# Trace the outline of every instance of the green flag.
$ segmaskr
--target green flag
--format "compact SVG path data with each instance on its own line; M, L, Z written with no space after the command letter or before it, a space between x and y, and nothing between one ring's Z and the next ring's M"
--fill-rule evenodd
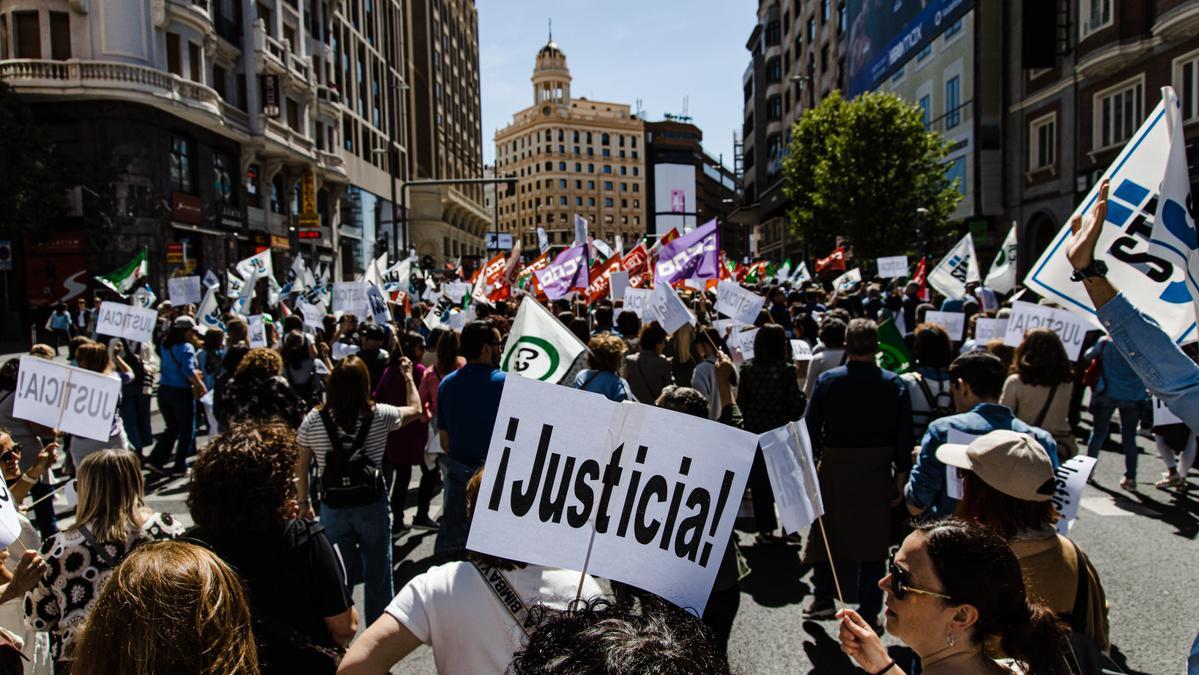
M898 330L893 319L887 319L878 326L878 334L879 350L876 356L876 362L879 367L897 373L903 373L911 370L913 357L909 350L903 337Z
M95 277L96 281L117 293L122 297L126 297L139 280L148 276L148 266L147 253L144 248L135 258L126 265L109 274Z

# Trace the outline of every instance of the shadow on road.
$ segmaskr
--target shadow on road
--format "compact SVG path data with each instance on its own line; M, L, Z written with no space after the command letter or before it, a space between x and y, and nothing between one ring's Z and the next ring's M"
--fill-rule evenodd
M836 634L838 624L834 623L823 624L813 621L804 621L801 628L813 639L804 641L803 648L812 666L810 673L831 674L860 675L863 671L855 665L851 659L841 651L840 644ZM888 648L889 657L906 670L912 661L913 653L906 647L892 646Z
M422 531L418 533L413 532L395 543L392 550L394 588L397 590L403 588L410 580L436 566L446 562L435 555L417 560L407 559L409 555L418 548L427 537L436 536L436 531Z
M751 571L749 575L740 582L742 591L749 594L757 604L766 607L779 607L800 602L811 590L810 586L801 580L811 567L800 562L800 548L792 545L778 544L755 544L741 545L741 551Z
M1090 487L1111 497L1115 506L1136 515L1147 517L1164 522L1174 527L1177 536L1193 540L1199 536L1199 504L1185 492L1157 490L1147 483L1144 490L1133 493L1116 487L1109 487L1093 481Z

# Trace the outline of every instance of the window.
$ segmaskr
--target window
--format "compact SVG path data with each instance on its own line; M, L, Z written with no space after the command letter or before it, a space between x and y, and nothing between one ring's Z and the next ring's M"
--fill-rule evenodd
M290 128L295 131L302 132L299 103L293 99L287 96L286 101L286 107L287 121Z
M807 24L807 40L811 43L815 41L815 37L816 27L815 17L809 17Z
M604 165L603 168L603 173L606 174L611 174L612 172L612 166L610 165Z
M624 182L620 182L620 191L623 192L627 192L628 190L628 183Z
M1124 83L1095 95L1094 113L1095 117L1093 145L1095 149L1107 148L1123 142L1132 136L1142 120L1143 76Z
M594 173L594 164L589 163L588 166L588 173Z
M1084 38L1093 33L1112 24L1112 0L1080 0L1081 34Z
M627 175L627 171L628 167L623 165L620 168L620 174L623 175Z
M917 52L916 59L917 62L921 62L929 56L931 55L932 49L932 42L930 42L927 44Z
M560 196L559 199L559 205L562 206L566 206L568 205L567 198L566 196Z
M574 171L578 173L578 172L582 172L582 167L581 163L576 162L574 165Z
M596 182L593 180L589 180L587 183L587 189L592 190L596 189Z
M953 160L948 163L946 171L946 177L951 184L957 179L957 189L963 196L967 194L967 176L966 167L968 158L964 156Z
M767 100L767 117L768 121L774 121L782 119L782 101L780 96L774 95Z
M49 12L51 51L51 60L66 60L71 58L71 34L69 14L62 12Z
M567 171L567 163L565 162L559 162L559 171L563 172Z
M178 76L182 75L181 57L180 48L179 35L171 32L166 32L166 38L167 60L167 68L170 73Z
M847 26L847 1L843 1L839 9L838 34L843 34Z
M831 16L831 0L822 0L821 7L821 17L823 23L827 23Z
M604 207L608 208L612 208L614 205L614 199L612 198L604 198L603 203L604 201Z
M635 193L639 193L639 183L633 183L632 187L633 189L631 190ZM636 174L636 169L635 172Z
M601 137L601 144L606 146L610 144L610 135L607 133L603 133Z
M226 91L226 72L224 68L214 65L212 71L212 86L223 99L227 99L228 97Z
M960 122L960 76L955 76L946 82L945 123L945 129L951 129L957 126Z
M780 59L776 57L774 57L767 62L765 70L766 81L769 83L773 83L780 82L782 78L782 65Z
M896 83L903 79L903 78L906 73L906 65L896 70L890 79L892 83Z
M604 181L603 185L603 189L607 191L609 191L613 190L614 185L612 181Z
M201 68L202 64L200 47L198 44L188 41L189 67L189 74L191 81L198 82L202 81L201 74Z
M1186 56L1175 62L1174 85L1182 106L1182 120L1189 121L1199 118L1199 51Z
M222 205L236 205L236 192L234 188L235 162L225 153L217 151L213 153L214 191Z
M603 148L602 151L602 157L606 158L610 158L611 156L611 152L609 148Z
M193 170L194 148L192 141L185 137L172 135L170 157L170 170L171 184L174 191L190 194L194 194Z
M923 123L926 129L929 127L931 119L931 100L930 95L924 95L919 99L918 106L922 109Z
M8 21L6 15L0 14L0 60L9 59L8 40Z
M781 37L781 31L779 22L773 21L768 23L765 31L766 43L767 46L774 46L779 44Z
M595 207L596 203L596 201L594 197L589 197L588 200L588 206L591 207Z
M962 19L959 19L945 29L942 40L943 42L947 42L955 35L961 31L962 27Z
M248 199L249 205L257 208L261 208L261 196L259 190L259 177L260 169L258 164L251 164L248 169L245 178L245 189Z
M1056 112L1031 120L1029 138L1029 171L1052 167L1056 160Z
M559 189L563 189L563 190L567 189L567 180L565 179L559 179Z
M15 40L16 58L23 59L42 59L41 40L38 12L34 11L26 12L13 12L13 25L15 32Z

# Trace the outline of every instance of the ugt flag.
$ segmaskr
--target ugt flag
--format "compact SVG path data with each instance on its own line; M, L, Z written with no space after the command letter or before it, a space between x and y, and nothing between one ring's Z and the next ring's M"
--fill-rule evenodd
M588 272L586 262L586 242L564 250L547 268L535 272L537 279L541 286L542 290L549 299L556 300L565 296L575 289L586 289L588 285Z
M954 299L963 298L966 294L967 284L981 281L979 267L971 234L967 233L939 263L928 276L927 281L935 289L948 298Z
M1095 256L1109 266L1107 277L1135 307L1156 320L1164 331L1179 343L1196 337L1196 315L1189 286L1186 253L1194 248L1182 248L1166 257L1161 248L1149 242L1160 234L1155 224L1159 215L1170 218L1161 202L1168 200L1178 203L1176 195L1160 194L1167 172L1182 178L1169 177L1170 185L1176 180L1186 181L1185 166L1171 167L1172 142L1166 104L1163 100L1152 112L1062 227L1025 278L1025 285L1069 310L1093 317L1095 312L1083 284L1069 280L1073 270L1065 254L1066 241L1071 234L1070 221L1075 217L1084 217L1093 209L1103 179L1110 180L1110 192L1105 222L1095 248Z
M586 345L533 298L524 297L512 325L501 360L501 367L503 371L557 384L571 371L573 363L586 349Z
M1159 194L1150 243L1150 252L1176 265L1181 271L1194 308L1199 316L1199 243L1197 239L1195 222L1189 208L1191 198L1183 126L1179 112L1180 102L1172 87L1163 87L1162 92L1169 133L1169 147L1164 174L1160 183Z
M719 277L719 259L720 243L717 221L714 219L689 233L679 237L661 247L655 269L655 283L672 283L690 278L715 279Z

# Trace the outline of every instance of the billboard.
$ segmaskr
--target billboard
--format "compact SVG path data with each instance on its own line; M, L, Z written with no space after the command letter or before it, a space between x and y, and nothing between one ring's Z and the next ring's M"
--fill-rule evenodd
M660 236L676 226L679 232L683 232L686 227L694 227L698 225L696 218L697 205L696 198L696 167L692 164L654 164L654 212L652 216L654 224L653 233Z
M852 97L874 88L894 71L974 6L975 0L849 0L848 13L850 23L847 65L849 76L848 95Z

